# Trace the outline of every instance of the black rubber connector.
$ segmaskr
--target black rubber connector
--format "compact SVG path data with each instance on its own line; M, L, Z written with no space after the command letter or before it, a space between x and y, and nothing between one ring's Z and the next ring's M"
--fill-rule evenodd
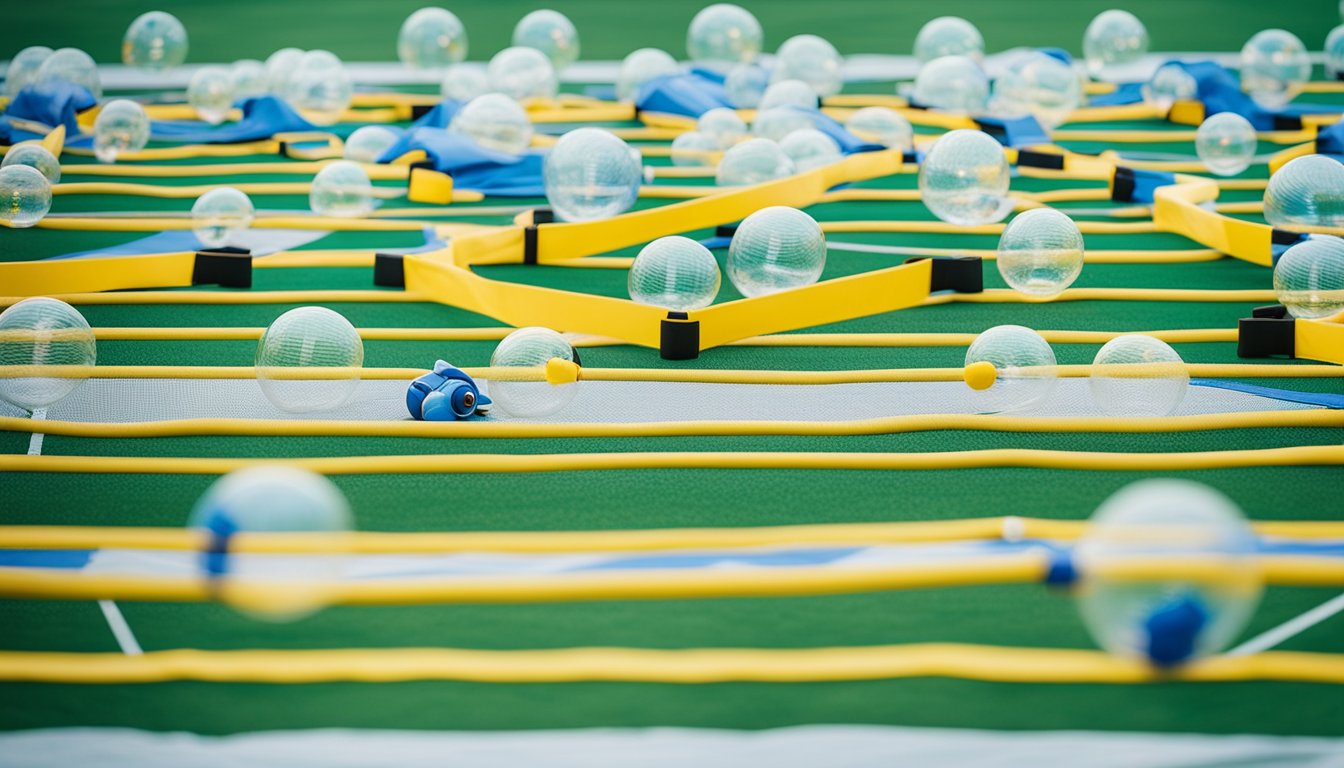
M545 207L533 209L532 214L532 218L533 224L541 224L552 223L556 220L553 209Z
M419 120L438 106L437 104L429 105L416 104L411 106L411 117L412 121Z
M1018 167L1031 167L1064 171L1065 163L1065 157L1059 154L1033 151L1029 150L1019 150L1017 163Z
M715 237L725 237L732 238L736 233L738 225L734 224L732 225L722 225L715 228Z
M661 321L660 356L667 360L690 360L698 357L700 340L699 321L690 321L686 312L668 312L667 318Z
M1132 202L1136 186L1135 175L1132 169L1122 166L1116 166L1113 177L1111 200L1119 202Z
M403 254L382 253L375 253L375 260L373 272L373 281L376 286L405 288L404 262Z
M1288 315L1283 306L1259 307L1253 313L1253 317L1239 320L1237 355L1242 358L1295 357L1295 319Z
M932 271L930 279L930 293L948 290L959 293L979 293L984 291L983 272L983 261L980 257L970 256L961 257L942 257L929 259L932 263ZM923 257L908 259L906 263L923 260Z
M524 241L523 264L534 265L538 263L537 245L538 243L538 230L536 225L529 225L524 230Z
M195 256L192 277L192 285L211 284L234 288L252 288L252 257L249 249L229 247L221 247L207 250L198 251Z
M1284 114L1275 114L1273 117L1273 130L1280 131L1294 131L1303 129L1303 124L1300 116Z

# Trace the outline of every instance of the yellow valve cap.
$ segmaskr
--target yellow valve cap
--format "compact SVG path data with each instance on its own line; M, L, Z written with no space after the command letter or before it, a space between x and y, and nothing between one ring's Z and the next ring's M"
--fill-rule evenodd
M552 358L547 361L546 368L546 379L549 384L557 386L576 382L580 377L580 366L572 361L561 358Z
M450 175L425 168L413 168L409 178L408 199L413 202L441 205L447 205L452 201L453 182Z
M1198 101L1179 101L1174 103L1168 113L1168 120L1174 123L1199 126L1205 118L1205 107L1203 103Z
M979 391L986 390L993 386L998 376L998 370L993 364L987 361L979 361L966 366L963 375L965 383L974 390Z
M66 134L65 126L63 124L57 126L39 142L54 156L59 158L62 153Z

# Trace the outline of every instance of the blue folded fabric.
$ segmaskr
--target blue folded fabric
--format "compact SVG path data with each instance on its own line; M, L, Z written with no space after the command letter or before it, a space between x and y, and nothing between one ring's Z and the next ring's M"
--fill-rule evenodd
M543 151L529 150L517 156L483 148L465 136L434 127L420 127L408 130L404 136L379 159L381 163L414 150L422 150L436 170L449 174L458 188L474 190L493 196L512 197L540 197L545 195L542 179Z
M62 81L56 81L35 85L31 85L20 91L8 105L0 122L0 139L9 144L43 138L42 134L32 132L14 124L10 118L38 123L49 127L64 126L67 134L67 144L75 145L80 135L77 114L96 105L97 100L87 88ZM84 137L84 144L91 142L91 137Z
M1089 101L1089 106L1120 106L1138 103L1142 102L1144 97L1142 92L1143 82L1120 83L1112 93L1094 95Z
M690 73L661 76L648 81L640 88L636 98L636 105L639 110L696 117L714 108L733 106L721 82L699 74Z
M1340 121L1320 130L1316 142L1316 152L1334 157L1344 163L1344 121Z
M1032 115L1010 118L979 117L974 120L982 131L988 134L1007 147L1021 147L1052 143L1049 135Z
M201 121L154 121L151 127L151 137L156 140L187 144L210 144L243 142L270 138L278 133L320 130L305 119L288 103L274 96L265 95L246 99L240 105L244 116L237 122L213 127Z
M1228 390L1293 403L1315 405L1330 409L1344 409L1344 394L1309 392L1266 387L1230 380L1191 379L1189 385Z
M432 128L447 128L452 119L463 106L463 102L453 99L444 99L419 119L412 123L411 128L427 127Z

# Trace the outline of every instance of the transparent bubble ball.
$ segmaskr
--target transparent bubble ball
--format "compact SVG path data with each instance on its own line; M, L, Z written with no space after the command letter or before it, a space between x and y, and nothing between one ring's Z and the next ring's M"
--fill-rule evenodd
M1274 268L1273 283L1278 302L1285 306L1294 317L1307 319L1331 317L1344 311L1344 239L1331 236L1313 236L1288 248L1279 258Z
M943 221L964 226L994 223L1003 220L1013 208L1009 195L1010 173L1003 147L994 139L981 131L969 129L957 129L947 133L937 139L920 165L918 184L922 201L930 211Z
M716 171L716 183L720 186L736 186L757 184L786 177L796 172L792 162L775 141L763 138L753 138L735 145L724 152Z
M264 95L269 91L269 81L265 66L262 62L254 59L243 59L231 63L230 72L235 102Z
M121 56L123 63L129 66L152 70L162 70L180 66L185 62L188 51L188 36L185 27L177 17L162 11L151 11L138 16L128 27L123 38Z
M369 177L362 167L353 162L343 160L331 163L322 168L314 178L310 188L309 199L311 211L321 216L348 217L358 217L366 215L375 208L374 189Z
M1140 334L1118 336L1105 344L1094 358L1089 381L1093 399L1100 410L1107 415L1133 417L1170 415L1179 407L1187 391L1189 376L1182 358L1170 345L1154 337Z
M85 88L96 98L102 98L102 89L100 77L94 60L84 51L74 48L62 48L56 50L44 60L38 70L35 83L67 82Z
M42 65L53 52L51 48L44 46L30 46L21 50L11 59L7 69L4 84L4 94L12 98L17 95L22 89L37 82L38 75Z
M769 73L761 66L747 61L732 66L725 78L724 87L730 101L737 109L753 109L758 107L769 82Z
M1238 638L1256 610L1263 588L1256 561L1256 537L1239 508L1225 496L1212 488L1189 480L1149 479L1130 484L1108 498L1092 516L1073 553L1078 575L1075 596L1081 617L1098 646L1115 655L1172 665L1217 653ZM1192 612L1206 619L1194 637L1187 658L1152 658L1154 639L1149 628L1151 618ZM1172 568L1199 563L1201 577L1176 573L1169 576L1125 573L1126 565L1140 565L1155 558L1169 559Z
M113 163L122 153L134 153L144 149L150 139L150 120L142 105L129 100L119 99L105 104L100 110L94 122L94 149L96 158L103 163Z
M778 107L771 109L757 111L752 126L752 132L756 137L778 142L794 131L815 127L813 112L790 107Z
M795 131L787 135L779 144L784 153L792 162L797 172L804 172L836 162L842 158L841 149L836 141L820 130L810 128Z
M1145 101L1164 110L1169 110L1177 102L1194 100L1198 93L1198 82L1185 68L1176 63L1166 63L1158 68L1148 82L1143 85L1142 94Z
M985 46L981 33L972 23L963 18L950 16L943 16L931 20L923 25L919 31L915 40L913 51L916 58L923 62L950 55L968 56L978 61L983 55Z
M360 163L377 163L382 156L400 140L400 135L395 131L384 126L366 125L357 129L345 140L343 154L345 159Z
M1344 23L1332 29L1327 37L1324 48L1325 58L1325 71L1327 76L1338 78L1344 73Z
M674 311L688 311L703 308L712 304L719 290L721 277L717 262L710 250L697 241L681 236L667 236L652 241L639 252L628 274L628 292L633 301Z
M473 63L459 63L448 67L445 71L440 87L440 94L445 98L465 103L489 91L488 76L484 65Z
M912 150L914 145L914 134L912 126L908 120L898 112L886 107L873 106L862 108L854 112L845 123L846 129L860 139L866 142L878 144L888 148L908 152Z
M255 218L255 209L249 197L237 189L230 187L223 187L211 190L200 196L193 205L191 212L194 233L203 246L214 248L235 244L236 238L251 226Z
M418 69L439 69L461 62L466 58L468 47L468 37L465 27L456 15L445 9L437 7L425 7L414 12L407 17L400 28L397 41L398 57L403 64Z
M719 107L709 110L702 114L697 120L696 131L714 140L717 149L726 149L734 145L747 136L748 130L745 121L732 109Z
M1307 155L1295 158L1284 165L1270 178L1264 197L1264 218L1272 225L1279 228L1308 227L1344 227L1344 164L1326 155Z
M287 99L289 94L289 81L297 68L304 51L298 48L288 47L274 51L267 59L265 64L268 92L279 97Z
M1085 31L1083 42L1084 55L1089 72L1095 77L1109 67L1125 65L1139 60L1148 52L1149 38L1146 28L1140 20L1128 11L1113 9L1098 14L1089 24Z
M1249 167L1254 159L1258 146L1257 134L1252 124L1240 114L1229 112L1221 112L1206 118L1197 129L1195 142L1197 155L1211 173L1221 176L1233 176L1241 173Z
M503 376L489 380L487 388L496 408L511 416L522 418L538 418L555 414L569 405L577 394L579 383L552 384L544 379L545 369L549 360L558 359L579 363L578 353L566 337L550 329L541 327L525 327L512 332L501 341L493 353L490 362L491 367L526 369L518 380L510 380Z
M536 49L524 47L510 47L501 51L491 58L487 68L487 78L492 90L519 100L530 98L552 99L558 94L558 79L554 68L548 58Z
M688 131L677 136L672 143L670 153L673 165L680 167L697 167L714 165L715 155L718 151L718 142L712 137L697 131Z
M1253 35L1242 48L1240 56L1240 78L1242 89L1259 105L1268 109L1277 109L1286 106L1300 90L1302 85L1310 79L1312 67L1309 52L1297 36L1283 29L1267 29Z
M622 101L629 102L635 101L642 86L650 81L660 77L676 74L681 70L676 60L668 52L655 48L641 48L630 53L622 62L615 85L617 98Z
M913 100L924 107L974 115L983 114L987 108L990 92L990 83L985 73L973 59L958 54L933 59L922 66L917 75L913 92Z
M555 10L543 9L527 13L515 26L512 37L512 45L537 49L547 56L556 72L560 72L579 59L581 49L578 31L570 20L563 14Z
M1000 325L980 333L969 347L965 356L964 366L986 362L994 366L996 374L993 384L986 389L971 391L970 400L978 413L1020 412L1033 410L1046 401L1054 390L1057 380L1056 358L1050 344L1036 331L1019 325Z
M0 398L28 412L47 407L63 399L89 377L96 362L96 345L94 333L82 314L66 302L46 297L33 297L21 300L0 313L0 368L19 366L25 368L0 374ZM62 369L48 366L74 366Z
M729 278L740 293L748 297L760 296L816 283L824 270L826 258L826 245L822 229L811 216L794 208L774 206L757 210L741 222L731 240L726 265Z
M757 109L766 110L778 107L793 107L810 110L816 110L819 106L818 96L811 86L801 80L789 79L776 81L767 87L760 99Z
M258 382L266 398L280 410L297 413L333 410L346 402L353 394L358 386L364 353L361 337L348 320L338 313L325 307L307 306L287 311L270 324L259 340L255 360Z
M999 241L996 261L999 273L1010 287L1025 295L1045 297L1058 295L1072 284L1082 271L1084 263L1084 247L1083 238L1076 223L1066 214L1052 208L1037 208L1018 213L1006 226Z
M464 135L482 147L507 154L519 154L526 150L532 140L534 129L525 110L516 100L504 94L488 93L473 99L461 108L450 122L448 130L453 133Z
M306 51L300 58L295 71L288 81L288 97L291 104L302 112L303 116L315 124L325 126L337 123L353 101L353 83L340 59L330 52L323 50Z
M187 100L200 119L211 124L219 124L225 120L233 104L233 82L229 68L211 65L199 68L192 74L187 91Z
M565 221L590 221L608 218L629 210L637 199L643 171L639 158L624 141L608 131L596 128L581 128L565 133L546 154L543 164L543 181L548 201L556 216Z
M61 176L61 169L59 160L44 146L40 143L35 141L28 141L12 146L5 154L0 163L0 167L19 165L31 167L37 170L52 184L59 183Z
M1082 85L1072 67L1053 56L1035 50L1021 58L994 82L992 102L995 113L1005 117L1032 116L1046 130L1052 129L1066 122L1071 114L1083 103Z
M787 80L799 80L806 84L820 97L828 97L839 93L843 85L842 65L843 59L833 45L823 38L808 33L789 38L781 45L776 54L772 79L776 83Z
M319 474L295 466L272 464L241 469L225 475L210 486L194 505L187 523L190 528L215 532L226 530L238 533L293 533L328 535L333 550L315 554L228 552L228 569L219 584L218 598L248 618L275 622L292 621L308 616L326 606L331 601L330 586L344 575L349 553L340 537L354 528L353 516L346 498L332 482Z
M14 164L0 169L0 212L0 221L12 228L27 228L35 225L50 212L52 201L51 184L41 172L31 166Z
M763 36L762 28L755 16L740 6L727 3L716 3L703 8L693 18L688 28L686 46L688 55L692 62L723 65L754 60L761 53Z

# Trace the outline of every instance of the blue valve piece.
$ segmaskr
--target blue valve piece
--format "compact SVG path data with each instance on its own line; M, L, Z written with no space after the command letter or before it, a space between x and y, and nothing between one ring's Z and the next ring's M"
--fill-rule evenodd
M441 421L463 420L478 415L485 415L493 403L480 389L474 380L464 372L440 359L431 373L425 374L412 381L407 390L406 401L408 411L416 420Z

